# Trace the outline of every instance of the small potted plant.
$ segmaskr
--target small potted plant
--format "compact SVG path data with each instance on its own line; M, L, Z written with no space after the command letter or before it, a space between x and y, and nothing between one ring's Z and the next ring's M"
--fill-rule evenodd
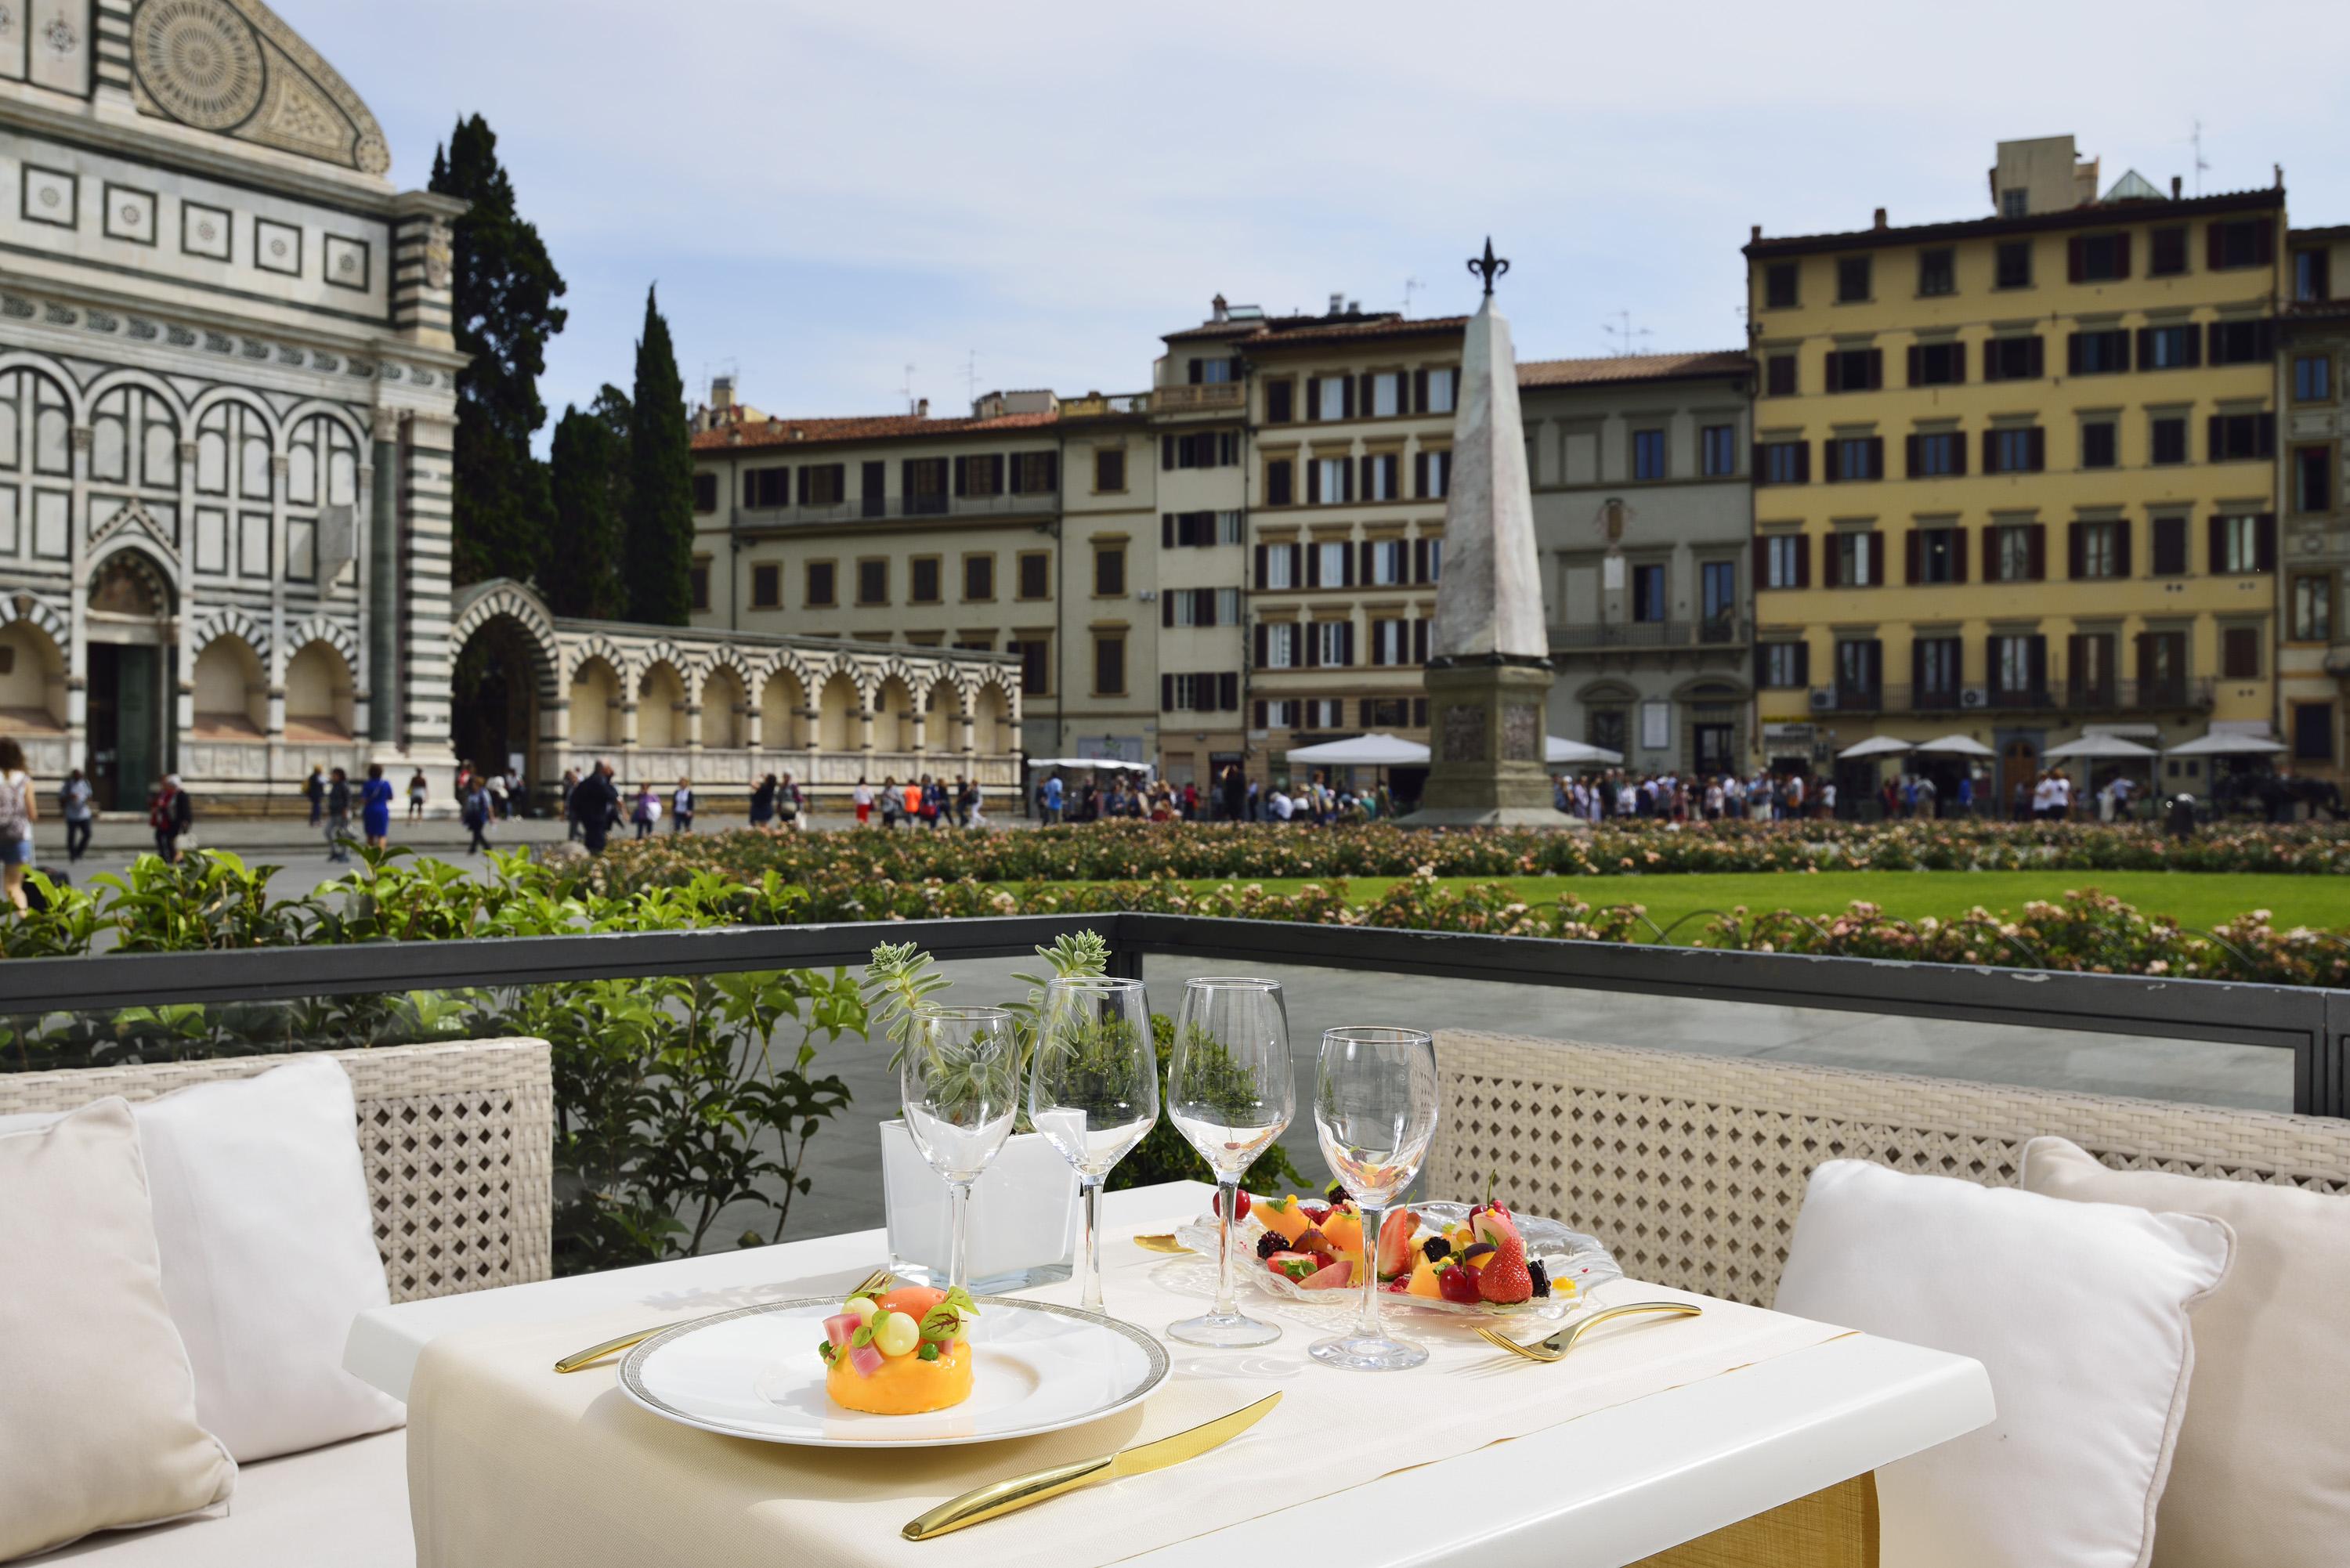
M967 1246L972 1289L988 1294L1068 1278L1073 1272L1077 1231L1079 1189L1076 1171L1056 1149L1029 1126L1024 1101L1027 1071L1047 979L1103 975L1109 951L1098 932L1068 934L1036 950L1050 971L1049 976L1015 974L1030 989L1022 1000L1006 1005L1014 1019L1021 1064L1022 1103L1012 1135L972 1189ZM948 1189L918 1150L901 1118L880 1123L886 1211L891 1270L904 1277L942 1282L947 1278L951 1228ZM866 994L878 1030L893 1045L893 1068L909 1046L917 1008L950 982L932 970L932 959L912 943L877 945L865 971Z

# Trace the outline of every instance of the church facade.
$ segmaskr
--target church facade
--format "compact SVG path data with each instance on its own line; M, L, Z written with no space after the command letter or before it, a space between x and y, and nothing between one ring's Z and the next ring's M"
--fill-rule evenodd
M645 747L647 766L696 759L709 732L712 770L749 777L764 685L782 674L783 743L823 744L822 689L838 672L856 699L845 750L886 678L871 659L829 660L768 637L730 655L706 632L672 658L627 651L657 640L650 628L606 628L616 653L583 669L614 684L607 711L572 722L574 664L522 593L452 593L450 482L460 356L451 337L452 198L395 188L381 129L351 87L260 0L8 0L0 5L0 731L20 739L44 792L78 766L106 809L139 811L157 778L173 772L209 806L287 808L313 765L429 770L440 802L454 764L452 682L472 637L512 650L512 712L455 725L486 768L517 760L540 794L600 744L635 754L641 680L676 747ZM1016 670L990 686L993 660L915 653L901 683L941 692L954 713L1018 708ZM704 680L739 685L720 724L702 722Z

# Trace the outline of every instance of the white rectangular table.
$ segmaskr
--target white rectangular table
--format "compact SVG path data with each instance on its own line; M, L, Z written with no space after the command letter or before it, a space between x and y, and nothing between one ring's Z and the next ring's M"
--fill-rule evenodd
M1857 1333L1366 1485L1359 1511L1288 1510L1132 1559L1153 1567L1218 1561L1311 1559L1328 1551L1334 1516L1380 1521L1362 1568L1416 1568L1421 1564L1616 1568L1904 1458L1989 1423L1994 1408L1985 1369L1966 1358ZM775 1283L836 1273L853 1280L887 1254L883 1232L865 1231L373 1309L356 1321L344 1355L348 1371L403 1400L422 1348L438 1334L490 1325L550 1323L639 1304L651 1319L704 1305L711 1311L764 1298ZM1210 1188L1177 1182L1107 1195L1104 1228L1171 1228L1206 1210ZM1480 1498L1467 1532L1462 1510L1428 1507L1430 1498Z

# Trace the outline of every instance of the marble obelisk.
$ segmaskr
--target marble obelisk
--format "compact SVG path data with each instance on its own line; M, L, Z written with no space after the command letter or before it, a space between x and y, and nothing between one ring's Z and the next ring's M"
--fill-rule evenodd
M1553 682L1511 332L1492 298L1492 284L1509 265L1494 255L1489 238L1482 256L1468 263L1484 280L1484 300L1466 328L1440 582L1424 686L1429 696L1431 765L1419 811L1403 820L1407 826L1584 826L1555 808L1544 756L1548 698Z

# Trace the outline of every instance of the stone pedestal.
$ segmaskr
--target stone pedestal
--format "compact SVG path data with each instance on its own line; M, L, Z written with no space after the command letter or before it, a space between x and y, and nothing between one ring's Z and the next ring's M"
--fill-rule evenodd
M1486 659L1431 663L1423 673L1430 703L1431 766L1418 811L1400 820L1405 826L1542 826L1585 830L1588 826L1554 808L1552 783L1544 760L1548 698L1555 676L1545 662Z

